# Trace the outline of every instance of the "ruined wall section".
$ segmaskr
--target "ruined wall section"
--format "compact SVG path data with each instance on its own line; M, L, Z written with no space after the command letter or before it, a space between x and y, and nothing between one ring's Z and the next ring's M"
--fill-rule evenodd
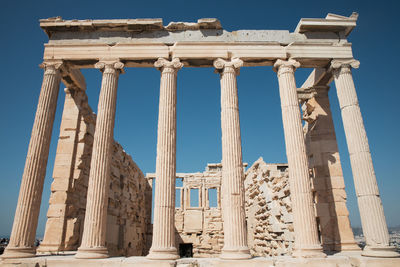
M303 129L305 137L307 155L309 160L309 167L312 173L311 178L312 186L314 193L317 220L321 237L321 243L325 252L338 251L355 251L360 250L355 241L349 218L349 213L347 207L347 198L344 180L340 158L330 106L328 94L329 87L318 87L315 91L312 96L305 100L302 106L304 125Z
M87 97L84 91L75 91L66 89L66 95L53 174L54 179L51 188L51 193L44 240L37 251L55 253L62 251L75 250L80 246L83 229L86 204L86 200L96 116L88 104ZM144 240L149 217L146 213L145 204L145 193L149 186L142 172L129 155L125 152L120 144L114 141L113 148L107 223L107 237L106 242L110 255L145 255L146 250Z
M204 173L197 173L187 174L182 177L182 187L176 188L181 191L181 200L180 207L176 207L175 218L175 223L177 232L176 241L177 249L182 244L193 243L193 257L218 257L224 244L223 225L220 197L220 191L222 174L220 169L210 169L209 165ZM192 208L190 204L191 195L191 189L198 189L198 206ZM209 191L214 188L217 192L217 207L210 207ZM217 165L219 164L210 164Z
M246 211L249 247L253 256L269 256L290 255L292 251L294 242L293 223L288 177L287 164L266 164L261 157L245 172L245 189Z

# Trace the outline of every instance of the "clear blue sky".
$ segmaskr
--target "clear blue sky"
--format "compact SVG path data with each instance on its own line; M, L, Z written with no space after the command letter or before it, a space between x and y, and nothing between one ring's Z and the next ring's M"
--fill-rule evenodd
M43 53L43 43L47 42L47 36L39 27L38 19L59 16L69 19L134 18L163 18L165 25L172 21L195 21L199 18L210 17L220 18L223 28L230 31L244 29L294 30L300 18L323 18L329 12L348 16L354 11L359 12L358 25L348 38L353 44L354 57L361 62L360 69L354 71L354 78L369 140L388 225L400 225L400 150L399 131L400 97L398 67L399 57L398 4L394 1L191 1L73 1L54 1L1 1L0 18L1 83L0 130L0 236L10 234L32 126L43 73L39 66ZM202 171L208 162L219 162L221 158L221 147L219 79L211 68L183 68L178 75L178 120L177 171L182 172ZM238 81L243 151L243 160L251 165L260 155L268 162L286 162L277 79L275 74L270 67L242 68ZM144 173L155 171L157 114L160 72L151 68L129 68L120 78L115 129L115 138L135 160ZM351 222L354 227L360 224L348 154L334 85L330 94L335 125L345 178ZM50 192L51 177L59 129L64 96L61 86L51 145L37 236L43 235ZM88 87L87 91L92 108L96 109L102 74L97 70L84 70ZM296 73L297 85L301 86L309 71L300 69Z

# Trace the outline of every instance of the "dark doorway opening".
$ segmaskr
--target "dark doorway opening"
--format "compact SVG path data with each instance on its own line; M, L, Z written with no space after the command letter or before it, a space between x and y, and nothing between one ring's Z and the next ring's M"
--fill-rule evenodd
M179 244L179 254L181 258L189 258L193 257L193 244L191 243L183 243Z

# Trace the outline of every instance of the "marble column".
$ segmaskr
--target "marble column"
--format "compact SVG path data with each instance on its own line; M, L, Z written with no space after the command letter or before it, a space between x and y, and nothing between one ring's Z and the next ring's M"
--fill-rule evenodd
M243 61L239 59L233 59L229 61L221 59L214 60L214 66L220 75L221 91L221 118L222 140L222 189L223 195L222 202L224 237L224 246L221 253L220 258L225 259L247 259L251 257L247 242L247 232L245 212L244 189L244 175L242 159L241 139L240 128L238 98L236 77L239 73L239 69L243 65Z
M161 71L161 76L159 106L158 129L157 154L156 165L156 184L154 202L154 213L152 245L147 259L175 259L179 258L175 244L175 226L174 222L175 210L176 155L176 131L177 71L184 66L177 57L170 61L161 57L153 65Z
M88 187L86 208L82 242L75 257L89 259L104 258L108 257L108 251L106 245L106 231L109 183L114 125L115 117L118 79L119 75L122 71L124 64L115 60L108 60L96 63L95 67L99 69L103 72L101 88L98 104L98 108L91 161Z
M291 59L286 61L278 59L274 65L274 69L277 73L279 85L283 123L287 157L289 168L289 183L292 203L293 223L295 239L293 257L325 257L318 236L315 212L311 188L311 183L303 133L301 122L301 118L294 73L295 69L301 65L296 61Z
M389 246L389 236L374 169L368 142L352 76L351 68L359 68L359 61L353 59L349 60L332 60L331 65L333 72L345 133L349 153L355 187L359 208L363 231L366 241L366 246L361 254L365 256L382 257L399 257L400 255L394 251L394 247Z
M14 221L9 243L1 258L18 258L31 257L36 254L35 242L36 232L46 169L47 164L51 137L56 108L61 75L59 70L63 62L52 62L46 61L40 66L45 70L35 118L25 164Z

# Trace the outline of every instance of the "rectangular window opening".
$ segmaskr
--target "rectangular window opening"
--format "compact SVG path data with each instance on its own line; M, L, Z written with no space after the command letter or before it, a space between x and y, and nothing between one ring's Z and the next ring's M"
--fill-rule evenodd
M181 206L181 189L176 189L175 200L175 206L176 208L180 208Z
M199 189L197 188L191 188L190 191L190 207L199 207Z
M218 206L218 200L217 189L215 188L210 188L209 190L208 188L208 193L209 207L212 208L217 208Z

